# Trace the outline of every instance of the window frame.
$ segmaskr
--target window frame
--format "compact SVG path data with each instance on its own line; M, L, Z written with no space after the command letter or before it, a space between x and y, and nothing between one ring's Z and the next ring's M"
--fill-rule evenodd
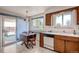
M69 28L73 26L71 26L72 24L72 20L73 22L72 15L72 11L67 11L69 12L65 12L62 14L63 18L63 27L67 28L65 27ZM65 26L64 23L64 15L66 15L70 13L71 15L71 21L69 26Z
M32 27L36 28L40 28L38 30L41 30L41 27L40 27L37 25L38 26L33 26L33 20L38 19L38 21L41 17L43 19L43 29L42 30L44 30L44 16L40 16L40 17L32 18ZM41 22L41 21L40 20L40 22Z
M52 26L55 28L72 28L73 26L64 26L63 22L64 24L63 20L64 22L63 15L70 13L71 13L71 25L72 25L73 19L73 13L72 15L73 11L74 10L70 11L69 11L57 13L52 15ZM62 15L62 25L59 27L56 26L56 21L55 23L56 19L56 16L58 15Z

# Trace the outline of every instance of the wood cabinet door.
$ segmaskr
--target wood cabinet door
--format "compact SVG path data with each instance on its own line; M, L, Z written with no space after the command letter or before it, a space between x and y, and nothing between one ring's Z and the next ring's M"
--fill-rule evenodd
M53 15L49 14L46 14L46 16L45 25L50 26L51 26L51 16Z
M40 33L40 41L39 39L40 42L39 43L40 47L44 47L44 37L43 33Z
M57 39L57 37L54 41L54 47L55 51L60 52L64 52L64 40L60 39Z
M79 42L67 41L66 42L66 52L68 53L72 52L70 53L78 53L79 51Z
M77 25L79 25L79 7L76 8L77 16Z

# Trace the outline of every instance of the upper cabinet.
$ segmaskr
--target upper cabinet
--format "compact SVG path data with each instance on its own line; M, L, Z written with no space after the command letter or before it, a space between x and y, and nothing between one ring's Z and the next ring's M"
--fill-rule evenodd
M46 19L45 21L45 25L50 26L51 26L51 18L52 14L50 13L45 15Z
M76 8L77 12L77 25L79 25L79 7Z

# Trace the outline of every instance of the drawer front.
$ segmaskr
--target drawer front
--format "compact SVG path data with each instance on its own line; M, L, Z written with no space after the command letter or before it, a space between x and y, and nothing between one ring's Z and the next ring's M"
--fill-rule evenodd
M79 38L75 37L71 37L67 36L56 35L55 38L59 39L60 37L60 39L65 40L72 41L79 42Z

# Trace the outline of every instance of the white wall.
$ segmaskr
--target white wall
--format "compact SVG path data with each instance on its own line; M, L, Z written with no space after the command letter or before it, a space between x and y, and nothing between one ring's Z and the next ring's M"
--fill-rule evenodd
M0 49L2 45L2 15L0 15Z
M28 32L29 28L28 26L29 26L28 22L26 21L23 20L25 19L17 18L17 34L16 32L17 36L17 39L20 39L20 34L22 34L22 32Z

